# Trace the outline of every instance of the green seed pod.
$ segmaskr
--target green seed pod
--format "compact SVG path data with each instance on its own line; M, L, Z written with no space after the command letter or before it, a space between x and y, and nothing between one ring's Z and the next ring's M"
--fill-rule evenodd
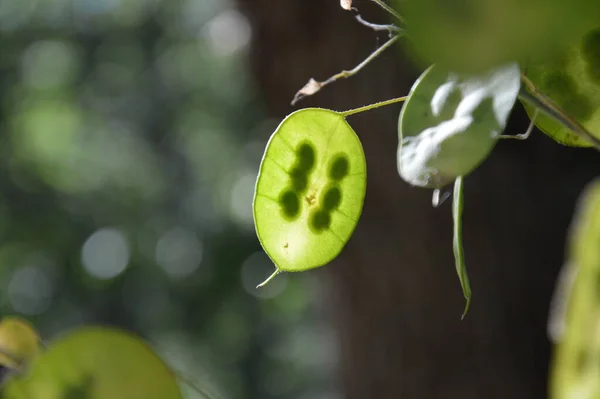
M400 114L398 127L399 135L399 145L397 155L397 163L400 176L411 185L432 188L440 188L455 181L457 177L466 175L476 168L489 154L504 129L520 88L520 71L518 65L510 64L482 74L474 75L457 75L435 65L426 70L414 84Z
M176 376L145 342L135 336L125 332L101 327L84 327L68 334L54 342L45 351L35 358L25 373L15 375L7 380L2 392L5 399L39 398L50 399L81 398L92 399L112 398L117 399L182 399Z
M262 246L279 271L301 271L325 265L337 256L349 239L356 226L362 210L366 187L366 162L361 143L342 113L316 108L298 110L284 119L269 140L261 164L256 186L253 206L256 231Z

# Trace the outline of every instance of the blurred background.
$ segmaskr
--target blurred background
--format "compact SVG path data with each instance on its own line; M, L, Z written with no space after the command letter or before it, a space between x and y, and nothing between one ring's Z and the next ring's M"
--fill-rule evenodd
M2 314L19 314L32 321L47 340L81 324L109 324L135 331L153 343L160 354L191 380L222 398L305 398L332 397L330 378L335 352L320 304L320 292L315 275L281 276L261 291L254 287L275 270L255 238L251 209L254 184L265 140L279 121L267 118L248 71L248 46L253 32L247 18L226 0L1 0L0 5L0 305Z
M489 160L465 180L465 249L473 292L472 308L463 322L460 318L464 303L454 269L450 206L431 208L431 191L409 187L397 177L396 160L398 105L355 116L350 121L363 141L368 165L368 188L364 211L355 234L341 256L326 268L278 277L261 291L254 288L275 270L254 235L251 205L255 180L264 146L280 120L295 109L288 103L311 76L321 80L357 64L387 39L386 32L376 33L359 24L333 0L0 0L0 312L29 318L47 340L82 324L109 324L142 334L177 371L219 398L377 399L528 399L545 398L550 346L546 334L548 308L576 198L600 168L595 152L561 147L538 132L525 142L500 142ZM349 81L341 81L299 104L342 110L406 94L420 71L398 51L390 50ZM369 22L388 22L387 16L369 0L353 2ZM518 106L507 130L522 134L529 121ZM202 398L192 390L186 391L189 398Z

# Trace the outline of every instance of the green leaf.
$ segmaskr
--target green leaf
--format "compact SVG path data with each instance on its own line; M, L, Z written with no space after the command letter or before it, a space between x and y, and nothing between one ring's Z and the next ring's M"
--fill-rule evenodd
M561 307L567 308L563 331L558 341L553 361L551 388L551 399L568 399L576 397L582 399L597 399L600 395L600 288L598 284L600 279L600 180L597 180L587 187L580 200L578 211L571 229L569 248L569 259L566 267L574 278L570 290L563 298L554 298L564 303Z
M464 297L466 301L462 317L464 318L469 309L471 298L471 290L465 262L462 240L462 226L463 200L463 177L459 177L455 180L453 199L453 220L454 224L453 247L457 274L460 282Z
M574 42L559 54L542 62L529 63L526 69L528 78L533 82L537 89L549 97L572 118L576 120L592 134L600 139L600 28L596 28L585 35L579 40ZM572 146L587 147L593 145L588 141L574 133L548 116L539 113L535 124L540 130L561 144ZM533 107L524 102L525 107L531 118L534 111Z
M261 164L256 186L254 201L254 217L257 234L262 246L279 271L301 271L325 265L339 254L355 229L361 213L366 189L366 161L360 141L341 113L323 109L311 108L296 111L284 119L269 140Z
M398 170L401 177L410 184L422 187L439 188L451 183L460 176L465 176L477 167L491 152L504 128L520 89L520 71L518 65L513 63L478 75L461 75L449 72L443 68L435 65L426 70L414 84L400 114L398 127L399 133L399 144L397 156Z
M12 369L19 369L24 365L32 360L40 352L40 339L38 334L34 328L25 320L17 317L4 317L0 323L0 366L6 367Z
M108 399L178 399L182 398L175 375L145 343L131 334L111 329L95 327L85 327L77 330L51 344L49 349L34 359L27 373L15 376L7 381L3 391L5 399Z
M450 69L461 72L480 72L513 61L524 62L532 58L542 57L581 35L599 21L600 11L597 0L394 0L407 22L408 32L412 51L429 63L438 63Z

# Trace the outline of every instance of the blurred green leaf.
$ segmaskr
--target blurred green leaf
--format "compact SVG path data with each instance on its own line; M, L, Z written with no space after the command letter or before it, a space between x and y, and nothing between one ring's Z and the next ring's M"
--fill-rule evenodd
M521 62L546 54L577 38L596 23L600 15L600 7L596 0L394 0L406 20L411 45L419 56L423 57L430 63L439 63L450 69L461 72L481 72L493 67L514 61Z
M459 279L465 300L466 300L465 306L462 317L464 318L469 308L471 300L471 289L466 266L462 241L462 218L464 197L463 188L463 177L458 177L455 182L453 200L453 220L454 224L453 239L453 249L455 260L457 275Z
M553 361L551 399L597 399L600 395L600 293L598 283L600 279L600 180L596 180L587 187L580 200L570 236L568 267L575 276L571 290L562 298L556 298L566 304L566 315L564 321L564 331L558 341Z
M575 119L594 135L600 139L600 27L590 31L578 41L571 44L560 53L542 62L533 62L528 64L526 68L526 74L539 91L548 96L571 117ZM588 147L592 144L546 115L541 114L536 117L536 126L546 134L562 144L573 146ZM533 107L524 103L528 113L531 117L534 111Z

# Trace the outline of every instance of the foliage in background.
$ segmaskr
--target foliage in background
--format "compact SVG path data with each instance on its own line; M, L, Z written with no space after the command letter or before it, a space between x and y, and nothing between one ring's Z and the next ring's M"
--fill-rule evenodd
M198 383L228 398L312 398L332 390L328 377L335 355L327 325L323 324L314 276L288 281L284 278L258 293L253 287L268 275L271 266L253 235L251 202L254 180L261 153L260 138L274 123L264 119L247 75L246 49L251 33L248 21L225 0L8 0L0 2L0 91L3 100L0 106L0 314L20 314L32 322L45 340L83 324L113 325L139 333L173 366Z

